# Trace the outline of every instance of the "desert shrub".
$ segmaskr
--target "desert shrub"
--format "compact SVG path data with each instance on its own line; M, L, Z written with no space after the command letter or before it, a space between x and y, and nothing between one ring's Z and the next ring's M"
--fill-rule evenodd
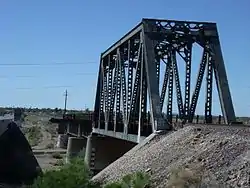
M57 126L55 126L49 121L45 123L44 124L44 130L54 136L57 136Z
M30 127L25 127L23 130L24 133L31 146L37 145L39 142L42 136L41 128L38 126L34 126Z
M122 180L118 182L115 182L104 185L101 185L101 183L91 181L91 173L90 171L84 162L83 153L79 152L81 153L75 158L70 160L70 163L65 164L63 161L61 161L60 168L52 170L46 171L39 177L34 181L33 185L29 186L29 188L144 188L148 186L150 180L148 175L140 172L134 173L136 174L131 174L124 176Z
M134 174L129 174L123 177L121 181L117 182L115 182L104 185L104 188L144 188L149 187L150 181L150 179L149 175L141 172L138 172Z
M59 159L59 161L58 159L54 165L55 166L63 166L65 164L64 159Z
M57 152L53 153L52 152L52 157L56 159L62 159L63 158L61 154Z
M174 188L172 187L179 188L197 188L201 186L202 182L202 171L198 170L200 169L190 168L181 168L173 170L170 176L170 178L168 182L168 188Z
M47 144L46 148L49 149L53 149L54 148L54 144L52 143L48 143L50 144Z
M57 170L53 170L45 171L44 174L36 179L33 184L30 188L78 188L83 187L81 188L88 187L93 187L93 186L90 181L90 173L87 167L84 162L81 158L74 158L76 159L72 159L70 163L63 166L59 169Z

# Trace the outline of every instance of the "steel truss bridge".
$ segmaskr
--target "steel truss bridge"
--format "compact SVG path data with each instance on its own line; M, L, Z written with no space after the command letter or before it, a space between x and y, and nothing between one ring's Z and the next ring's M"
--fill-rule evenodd
M213 81L216 82L222 114L225 124L229 124L236 121L234 109L231 96L217 28L216 23L184 21L152 19L143 19L140 23L114 44L101 54L94 111L94 132L101 134L139 142L143 138L153 132L163 130L171 130L173 121L173 94L176 93L178 112L177 117L183 123L192 123L194 118L203 80L206 76L205 84L204 123L209 124L213 123L212 118L212 92ZM195 88L191 91L191 71L193 47L196 42L203 50L196 81ZM181 86L178 67L177 54L185 61L185 87L183 92ZM165 66L164 79L160 88L160 69L163 64ZM167 104L166 111L163 111L163 104Z

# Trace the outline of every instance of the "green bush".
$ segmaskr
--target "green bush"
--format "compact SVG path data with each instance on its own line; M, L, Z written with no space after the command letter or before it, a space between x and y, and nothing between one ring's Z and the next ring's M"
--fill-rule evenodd
M145 174L141 172L138 172L134 174L131 174L124 176L122 180L120 182L116 182L110 183L105 185L104 188L144 188L148 187L150 183L150 179L148 174Z
M54 164L54 166L63 166L65 163L63 159L61 159L57 160Z
M107 184L102 186L101 183L98 183L91 181L91 174L89 170L85 164L82 157L78 157L71 160L69 164L65 164L57 170L53 170L45 171L42 176L38 177L34 182L29 188L146 188L149 184L149 176L143 173L139 172L134 174L126 175L121 181Z
M81 158L75 158L68 164L66 164L59 169L57 170L52 170L44 172L43 176L38 177L30 188L71 188L90 187L92 186L90 182L90 173L84 162Z

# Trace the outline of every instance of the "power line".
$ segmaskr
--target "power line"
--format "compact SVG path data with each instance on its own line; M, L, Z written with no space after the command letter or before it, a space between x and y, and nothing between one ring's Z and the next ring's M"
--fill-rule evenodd
M11 88L7 88L5 89L9 89L24 90L39 89L49 89L64 88L71 88L76 86L64 85L58 85L56 86L49 86L35 87L25 87ZM79 87L78 85L77 87Z
M4 75L0 75L0 79L3 79L14 78L12 77L17 78L34 78L41 77L45 76L48 77L48 74L44 75L16 75L10 76ZM93 75L97 75L97 73L76 73L74 74L68 74L66 75L70 77L77 76L84 76ZM63 74L61 74L59 75L65 77L65 75ZM54 77L55 77L55 75L50 75ZM56 75L57 78L59 76L57 75Z
M54 63L0 63L0 66L56 66L71 65L77 65L92 64L97 64L97 62L56 62Z

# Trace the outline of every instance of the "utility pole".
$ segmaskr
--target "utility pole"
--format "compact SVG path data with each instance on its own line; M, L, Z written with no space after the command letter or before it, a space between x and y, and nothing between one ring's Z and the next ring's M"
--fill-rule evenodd
M64 96L65 96L64 107L64 114L66 114L67 104L68 93L66 89Z

